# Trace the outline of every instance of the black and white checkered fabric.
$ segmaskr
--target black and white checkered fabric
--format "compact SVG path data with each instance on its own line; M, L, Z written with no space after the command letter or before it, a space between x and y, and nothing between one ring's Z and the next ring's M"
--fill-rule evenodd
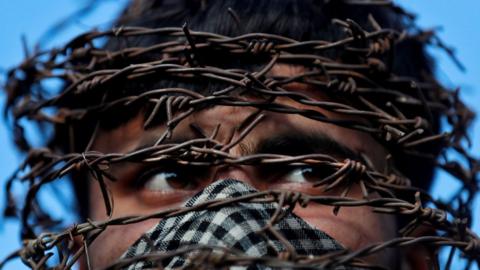
M188 212L182 215L164 219L146 233L123 254L122 258L129 258L153 252L165 252L178 250L190 246L202 246L207 245L232 248L243 255L258 257L277 257L279 253L287 249L274 235L258 233L269 221L276 208L276 203L236 203L217 209ZM295 249L299 255L321 255L326 253L343 249L338 242L320 230L316 229L294 214L289 213L274 226ZM186 202L186 206L192 206L210 200L236 197L256 192L257 191L239 180L221 180L210 185ZM148 260L138 261L125 269L134 270L156 268L172 269L183 268L190 265L191 269L197 269L191 265L199 262L194 260L191 255L195 253L189 252L190 257L186 255L170 257L156 264ZM224 269L271 269L276 268L258 262L254 265L242 266L232 266ZM204 269L216 268L203 265ZM346 269L342 267L337 269Z

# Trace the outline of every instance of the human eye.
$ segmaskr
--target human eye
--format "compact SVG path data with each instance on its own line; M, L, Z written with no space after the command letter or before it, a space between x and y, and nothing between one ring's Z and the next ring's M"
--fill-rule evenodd
M151 192L159 192L166 193L170 192L183 191L194 190L198 187L199 183L193 177L186 174L182 172L182 169L178 168L154 168L147 171L140 176L137 183L137 187L145 190Z
M307 183L314 183L319 181L328 176L330 169L326 168L310 166L301 166L297 167L292 167L287 171L283 175L280 180L280 182L289 183L296 183L300 184Z
M333 169L327 166L301 165L303 166L287 166L284 168L278 168L274 171L276 172L269 182L271 188L285 189L304 192L312 195L321 192L320 188L314 186L314 184L331 175L334 171Z
M183 166L169 165L171 166L156 166L155 168L147 169L136 178L135 183L135 196L143 203L147 205L158 205L167 206L184 201L193 195L205 186L205 182L207 179L202 173L197 170Z

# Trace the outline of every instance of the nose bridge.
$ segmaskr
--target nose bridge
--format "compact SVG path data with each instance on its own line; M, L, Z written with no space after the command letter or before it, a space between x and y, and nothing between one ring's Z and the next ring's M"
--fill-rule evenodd
M256 111L255 108L231 106L219 106L205 112L196 120L200 120L205 125L213 127L219 124L221 125L217 138L221 143L227 144L237 139L239 135L239 131L238 129L244 121ZM227 164L214 167L213 175L211 179L211 183L224 179L235 179L244 182L253 187L257 186L254 177L255 172L253 167L244 165L238 165ZM248 148L244 138L228 150L229 154L236 157L240 157L248 152L243 148Z
M247 166L231 165L223 165L216 168L214 173L213 176L212 182L215 182L219 180L229 179L233 179L241 181L246 183L253 187L257 186L253 178L252 172L252 168L247 168Z

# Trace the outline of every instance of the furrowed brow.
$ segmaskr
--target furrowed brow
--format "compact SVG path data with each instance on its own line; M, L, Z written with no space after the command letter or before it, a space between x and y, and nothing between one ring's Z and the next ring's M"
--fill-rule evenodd
M323 133L318 133L304 132L296 130L297 131L283 133L260 141L256 147L255 152L258 153L265 153L286 155L295 156L311 154L317 153L322 154L327 154L339 159L347 159L360 160L360 154L349 148L345 145L339 142L333 138Z
M157 137L150 136L141 140L139 144L132 152L134 152L141 151L154 145L158 139ZM192 139L194 139L194 137L188 136L178 136L180 137L169 138L164 140L161 144L161 145L168 144L179 144L183 143Z

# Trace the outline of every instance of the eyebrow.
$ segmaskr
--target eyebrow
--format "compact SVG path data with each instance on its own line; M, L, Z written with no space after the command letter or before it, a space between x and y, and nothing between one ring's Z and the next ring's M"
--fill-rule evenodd
M254 149L248 147L244 150L247 152L276 154L293 156L297 156L318 153L331 155L335 158L360 160L360 154L326 134L319 132L308 132L297 130L293 132L286 132L278 134L269 138L266 138L258 142ZM241 153L245 155L250 153Z
M361 160L361 155L344 144L336 140L327 134L319 132L308 132L300 130L286 132L280 133L268 138L263 139L256 143L252 144L245 144L240 141L241 151L242 155L265 154L275 154L293 156L307 155L317 153L330 155L335 158L344 159ZM193 137L184 135L179 137L166 139L162 144L180 144L195 138ZM156 138L148 138L141 143L133 152L140 151L152 146L156 140Z

